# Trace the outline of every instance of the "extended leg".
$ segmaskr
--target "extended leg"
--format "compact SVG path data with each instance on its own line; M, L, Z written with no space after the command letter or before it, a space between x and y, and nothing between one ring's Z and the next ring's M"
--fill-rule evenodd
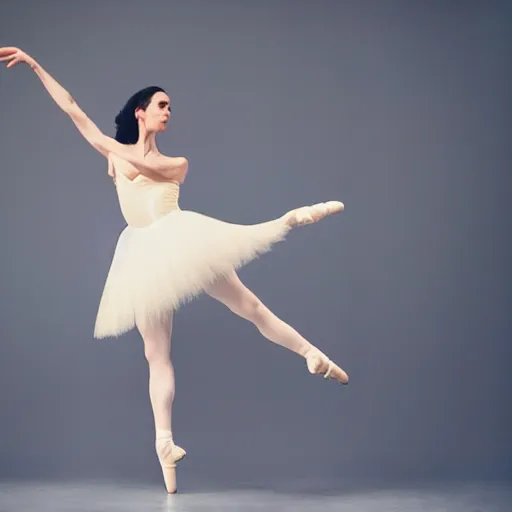
M305 358L310 372L322 374L326 377L331 377L346 385L349 376L316 347L307 340L293 328L279 318L262 303L260 299L241 282L236 272L232 272L229 276L220 278L206 289L207 294L226 305L229 309L238 315L252 322L267 339L288 349Z

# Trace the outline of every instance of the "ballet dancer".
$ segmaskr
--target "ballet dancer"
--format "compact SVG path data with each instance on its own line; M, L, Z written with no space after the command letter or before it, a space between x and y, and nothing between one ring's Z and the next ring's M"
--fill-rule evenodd
M157 148L156 135L166 131L171 115L171 100L161 87L147 87L133 95L115 118L116 132L115 138L108 137L89 119L72 97L35 59L17 47L1 47L0 59L9 69L19 63L26 63L36 74L54 101L70 118L87 141L107 159L107 172L114 182L121 210L127 225L119 236L100 301L94 329L94 338L116 337L136 327L141 335L149 368L149 395L154 417L156 454L161 465L167 492L176 493L176 464L187 453L174 442L171 420L175 388L174 371L171 359L171 338L174 314L180 305L204 292L224 304L234 313L252 323L265 338L293 352L304 359L309 372L347 384L348 374L293 328L275 315L238 279L237 269L271 249L272 245L283 240L291 229L316 222L345 208L339 200L296 208L273 220L251 225L232 224L192 211L179 208L179 190L188 172L187 158L164 156Z

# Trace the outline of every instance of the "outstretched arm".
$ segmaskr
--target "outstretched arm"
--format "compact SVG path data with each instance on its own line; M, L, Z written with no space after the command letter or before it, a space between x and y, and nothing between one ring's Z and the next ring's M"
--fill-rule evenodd
M151 162L135 155L122 144L102 133L100 129L92 122L75 101L71 94L56 81L35 59L16 47L0 48L0 61L8 61L7 69L21 62L25 62L32 68L56 103L72 120L85 139L97 150L107 158L110 152L131 163L142 173L152 177L156 174L166 179L173 179L180 178L187 170L187 161L183 158L160 157Z

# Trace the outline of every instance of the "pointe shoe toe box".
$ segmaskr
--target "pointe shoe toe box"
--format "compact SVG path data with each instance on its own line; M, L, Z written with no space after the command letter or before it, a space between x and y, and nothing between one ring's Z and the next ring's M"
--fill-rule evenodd
M338 201L327 201L326 206L331 213L336 213L340 212L344 210L344 205L342 202Z

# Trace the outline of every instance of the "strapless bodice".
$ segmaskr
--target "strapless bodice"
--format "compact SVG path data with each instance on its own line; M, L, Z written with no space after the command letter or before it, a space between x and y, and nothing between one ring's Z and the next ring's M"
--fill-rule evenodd
M179 196L180 186L178 182L172 181L155 182L140 173L135 179L131 180L121 172L117 172L115 180L121 211L128 225L134 227L145 227L174 210L179 210Z

